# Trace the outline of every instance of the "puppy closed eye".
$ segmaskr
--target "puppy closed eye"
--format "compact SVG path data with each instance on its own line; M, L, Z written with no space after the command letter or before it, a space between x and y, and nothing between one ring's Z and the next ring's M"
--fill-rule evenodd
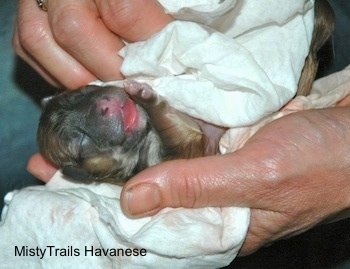
M99 153L99 151L95 143L94 142L87 134L83 133L80 139L79 146L79 159L84 159L95 155Z

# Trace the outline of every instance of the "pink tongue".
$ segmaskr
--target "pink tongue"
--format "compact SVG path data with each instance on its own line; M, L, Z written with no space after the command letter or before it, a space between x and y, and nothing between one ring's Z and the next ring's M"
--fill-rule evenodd
M124 104L123 109L123 113L124 125L125 131L132 131L137 125L139 116L138 111L134 103L131 99L127 99Z

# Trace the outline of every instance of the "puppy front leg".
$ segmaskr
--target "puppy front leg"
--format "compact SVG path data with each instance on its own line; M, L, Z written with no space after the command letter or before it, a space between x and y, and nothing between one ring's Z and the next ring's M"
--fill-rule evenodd
M160 137L162 145L162 155L165 159L188 158L192 158L202 156L205 154L205 137L200 127L196 121L189 116L169 106L168 102L156 93L149 85L140 83L133 81L127 81L125 84L125 90L133 100L145 109L149 116L151 124Z

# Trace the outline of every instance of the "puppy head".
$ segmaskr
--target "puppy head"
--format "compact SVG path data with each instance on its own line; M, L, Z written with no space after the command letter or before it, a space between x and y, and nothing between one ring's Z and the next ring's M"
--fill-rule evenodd
M133 175L137 169L141 166L140 161L145 159L140 153L144 147L149 147L149 143L154 143L154 138L149 135L151 130L146 113L141 107L132 101L122 88L112 87L102 87L90 85L74 91L64 92L46 101L39 125L38 132L38 141L41 152L46 158L62 169L63 173L75 179L88 181L95 180L110 181L114 183L123 182Z

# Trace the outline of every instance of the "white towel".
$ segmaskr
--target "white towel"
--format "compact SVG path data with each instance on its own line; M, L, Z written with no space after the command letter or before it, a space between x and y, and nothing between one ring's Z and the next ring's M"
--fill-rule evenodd
M127 78L147 82L174 107L203 120L235 129L255 123L279 109L294 96L299 78L310 43L313 26L313 0L220 0L187 0L173 1L159 0L166 10L179 20L172 23L146 41L128 44L120 53L125 59L121 70ZM74 184L64 180L59 173L45 186L28 188L8 194L0 225L0 260L3 268L166 268L218 268L229 264L236 256L244 240L249 223L249 208L164 209L153 217L130 219L124 216L120 209L119 201L120 187L107 184L93 185ZM233 151L235 142L234 132L228 131L221 141L222 152ZM101 248L114 254L112 250L133 251L131 256L95 256L90 251L93 247L98 254ZM141 249L148 253L144 256L138 255Z

